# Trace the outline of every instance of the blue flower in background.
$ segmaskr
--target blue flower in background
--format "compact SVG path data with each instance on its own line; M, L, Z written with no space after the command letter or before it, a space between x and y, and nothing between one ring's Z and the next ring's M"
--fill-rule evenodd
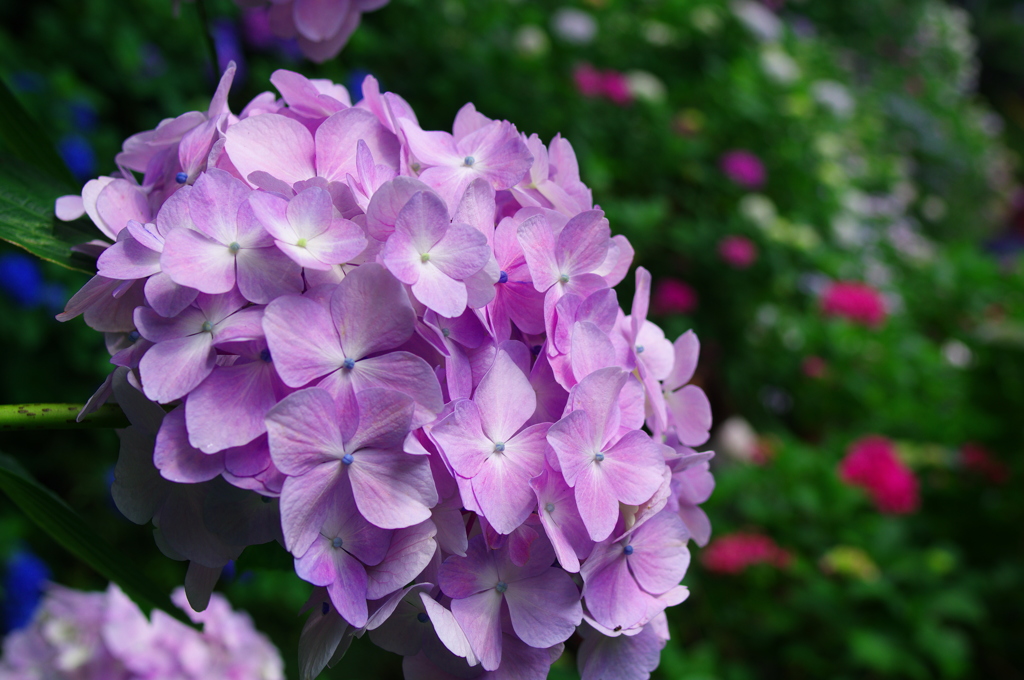
M59 284L48 282L43 278L42 271L36 259L23 253L14 252L0 254L0 290L20 306L28 308L42 305L51 310L60 310L64 304L64 290Z
M12 88L18 91L29 93L37 93L44 90L46 83L45 78L40 74L30 71L22 71L14 73L10 77L10 83Z
M96 160L95 154L89 142L82 136L78 134L67 134L58 141L57 148L59 153L75 177L83 182L92 178L95 174Z
M346 84L354 103L362 98L362 84L365 77L372 74L367 70L357 68L350 73ZM385 91L385 87L381 86L381 92Z
M217 55L219 73L223 73L230 61L235 61L237 69L236 75L232 85L236 86L245 80L246 64L239 29L235 22L229 19L218 19L211 27L211 32Z
M82 133L88 133L94 131L98 124L98 116L95 107L90 103L84 100L76 100L69 105L69 111L73 127Z
M19 629L30 622L42 596L45 584L51 577L51 571L42 560L27 550L21 548L9 558L4 575L3 582L5 597L3 604L3 624L5 632Z

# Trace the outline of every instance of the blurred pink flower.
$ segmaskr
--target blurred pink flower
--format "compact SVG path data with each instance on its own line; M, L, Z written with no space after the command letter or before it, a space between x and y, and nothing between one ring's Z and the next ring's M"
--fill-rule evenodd
M985 477L989 482L1000 485L1006 483L1009 477L1009 470L1005 463L997 459L985 448L975 443L968 443L963 445L960 452L960 459L964 468Z
M709 571L726 574L738 574L754 564L766 564L784 569L791 562L791 555L785 550L781 548L768 536L756 533L739 532L715 539L702 553L702 562Z
M579 63L574 69L573 74L574 81L579 92L586 97L604 97L621 106L629 104L633 97L626 77L620 72L613 70L600 71L588 63Z
M735 183L746 188L757 188L762 186L766 179L766 172L763 164L759 157L749 151L741 149L737 149L726 152L720 159L720 166L723 172Z
M677 279L662 279L655 285L652 303L653 312L658 315L679 314L686 314L695 310L698 306L698 294L689 284Z
M898 458L893 443L885 437L872 435L853 442L849 447L847 455L839 465L839 471L842 481L850 485L859 487L867 491L880 511L887 514L907 514L916 511L920 504L918 482L912 471Z
M629 104L632 100L632 96L627 79L622 73L612 70L607 70L604 74L604 94L615 103L621 106Z
M818 356L808 356L803 360L801 368L804 374L809 377L817 379L824 377L828 367L825 360Z
M861 324L871 327L878 327L884 322L886 315L885 303L881 294L869 285L854 281L839 281L831 284L824 292L821 298L821 305L823 313L828 316L840 316Z
M718 245L718 253L726 263L737 269L744 269L749 267L757 260L758 254L757 246L749 239L743 236L731 235L721 240Z

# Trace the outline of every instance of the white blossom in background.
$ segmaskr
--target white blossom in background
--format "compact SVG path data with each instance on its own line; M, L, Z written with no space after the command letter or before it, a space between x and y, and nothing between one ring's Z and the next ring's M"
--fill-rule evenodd
M650 72L638 70L634 70L625 74L628 88L630 93L636 99L656 103L664 100L666 95L666 88L663 82Z
M774 42L780 39L783 33L783 24L776 14L759 2L748 0L736 0L730 4L730 8L738 20L757 38L766 42Z
M565 41L573 44L584 45L591 43L597 37L598 27L597 22L591 14L575 8L562 8L554 13L552 20L552 28L555 34Z
M839 82L832 80L818 80L811 85L812 93L816 101L829 109L839 118L846 119L853 114L855 107L855 101L848 88Z
M543 55L547 52L550 46L550 41L546 32L538 26L530 24L521 26L516 32L513 41L515 48L521 55L531 57Z
M762 70L768 77L780 84L787 85L792 83L799 79L801 75L800 68L794 59L779 45L771 44L763 47L760 56Z

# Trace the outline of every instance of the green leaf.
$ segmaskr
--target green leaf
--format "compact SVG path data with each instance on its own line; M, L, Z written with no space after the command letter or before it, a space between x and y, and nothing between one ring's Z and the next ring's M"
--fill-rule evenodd
M40 484L13 458L0 453L0 489L38 526L50 535L54 540L106 578L115 583L145 611L158 608L189 625L193 625L181 610L174 606L167 594L144 574L141 568L128 556L106 542L66 503Z
M62 193L73 191L77 183L67 167L56 151L46 132L30 115L18 101L6 84L0 80L0 139L13 155L29 165L52 177L57 185L62 187Z
M69 192L66 187L40 171L8 155L0 155L0 238L22 248L43 259L68 268L93 274L89 259L73 254L70 249L73 244L82 242L99 235L98 231L77 231L62 224L61 237L55 235L56 219L54 215L54 200Z

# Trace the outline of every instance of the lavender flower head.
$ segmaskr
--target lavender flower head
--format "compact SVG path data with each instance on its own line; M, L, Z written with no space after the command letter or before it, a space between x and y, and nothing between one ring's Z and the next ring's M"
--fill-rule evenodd
M693 379L700 345L692 331L673 342L648 317L651 278L643 267L635 269L636 294L627 315L612 289L628 275L634 252L625 237L615 235L581 179L572 145L558 135L548 143L464 105L449 131L423 130L409 104L367 76L355 106L344 87L279 70L270 78L283 98L265 92L236 115L225 106L230 67L209 111L181 116L128 140L120 175L91 181L80 196L59 199L62 218L86 212L111 241L93 243L99 273L70 301L62 319L78 316L106 336L117 369L94 402L113 396L129 414L112 492L120 510L135 522L156 524L158 545L169 557L190 562L184 590L194 609L204 608L222 567L249 546L276 540L293 555L297 575L315 586L299 649L303 677L312 678L368 630L376 644L403 655L407 677L542 678L577 629L587 638L578 661L585 680L630 667L646 678L668 636L663 611L684 600L689 539L706 544L711 527L699 506L714 488L704 451L712 416L706 395Z
M196 623L202 624L202 632L187 626L156 609L150 619L113 583L106 592L82 592L51 584L30 626L9 635L3 642L3 657L0 661L0 677L10 680L33 680L37 678L73 678L77 680L202 680L209 678L242 678L258 680L283 680L283 664L276 648L254 628L248 616L231 610L229 603L222 596L216 595L205 612L196 614L188 605L180 588L172 598Z

